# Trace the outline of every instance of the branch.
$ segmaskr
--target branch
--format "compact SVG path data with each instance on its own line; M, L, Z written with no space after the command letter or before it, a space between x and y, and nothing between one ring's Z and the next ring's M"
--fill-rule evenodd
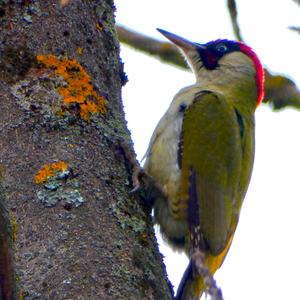
M290 26L289 29L295 31L299 34L300 34L300 26ZM300 0L292 0L299 5L300 7Z
M265 82L265 97L264 101L270 104L274 110L278 110L282 109L286 107L291 107L296 109L300 109L300 93L296 85L293 81L286 77L281 75L271 75L266 69L264 74L266 75Z
M299 6L300 4L300 0L294 0L294 2L296 2Z
M295 31L299 34L300 34L300 26L290 26L289 29Z
M236 5L235 0L227 0L227 5L230 15L232 25L235 36L236 37L238 41L243 41L243 39L241 35L240 30L237 19L238 14Z
M129 30L118 25L117 29L119 40L124 44L138 50L151 55L163 61L187 70L188 68L175 46L166 42L161 42L157 40ZM279 110L288 107L300 109L300 91L298 90L296 85L293 81L286 77L281 75L271 75L268 70L265 70L266 75L265 84L265 98L264 102L268 102L271 107L275 110Z
M187 69L187 66L175 46L167 42L161 42L157 40L141 34L127 29L121 26L117 26L117 32L120 42L137 50L139 50L147 54L154 56L159 59L163 62L167 62L185 69Z

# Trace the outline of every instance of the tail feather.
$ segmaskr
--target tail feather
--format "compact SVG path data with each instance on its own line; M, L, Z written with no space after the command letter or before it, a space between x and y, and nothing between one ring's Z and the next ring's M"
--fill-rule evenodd
M203 279L199 276L195 276L194 265L193 267L193 263L190 259L190 261L184 273L178 288L177 291L176 295L175 300L196 300L200 299L204 289Z

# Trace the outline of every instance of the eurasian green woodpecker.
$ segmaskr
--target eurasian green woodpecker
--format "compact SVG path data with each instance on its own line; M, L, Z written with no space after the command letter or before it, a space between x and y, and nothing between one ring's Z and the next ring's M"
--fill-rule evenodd
M259 59L252 49L243 43L227 40L218 40L203 44L194 43L169 32L159 29L157 30L177 46L188 62L196 78L196 83L180 90L175 96L169 108L159 122L152 136L145 158L144 169L161 187L165 197L154 196L154 216L164 238L174 249L183 251L188 255L193 247L198 247L205 256L205 263L212 274L220 267L229 249L238 221L241 208L249 183L252 171L254 156L254 111L263 99L263 91L264 71ZM175 299L191 300L200 298L205 288L202 277L194 275L192 260L184 274Z

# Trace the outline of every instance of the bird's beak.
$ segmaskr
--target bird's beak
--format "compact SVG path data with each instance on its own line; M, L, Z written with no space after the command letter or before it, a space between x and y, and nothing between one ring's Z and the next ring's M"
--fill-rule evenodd
M158 31L167 38L185 53L187 53L190 51L196 50L197 48L199 49L203 49L206 47L202 45L197 43L194 43L184 38L169 32L161 29L157 28Z

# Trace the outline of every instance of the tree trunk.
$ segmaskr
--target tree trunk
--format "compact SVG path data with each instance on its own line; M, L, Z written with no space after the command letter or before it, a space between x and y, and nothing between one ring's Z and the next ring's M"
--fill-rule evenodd
M149 211L136 196L130 196L131 183L130 168L120 141L130 141L121 101L121 87L126 80L119 57L119 46L114 27L114 1L63 0L57 1L24 1L0 1L0 202L0 299L172 299L170 288L155 240Z

